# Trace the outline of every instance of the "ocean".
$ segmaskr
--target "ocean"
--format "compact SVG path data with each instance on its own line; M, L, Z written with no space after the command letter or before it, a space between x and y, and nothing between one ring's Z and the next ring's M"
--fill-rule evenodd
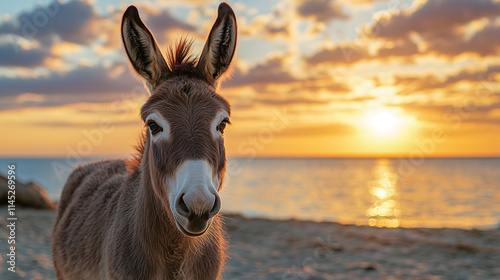
M381 227L425 227L476 228L481 229L496 228L500 227L500 158L437 158L414 161L402 159L351 159L323 158L230 158L228 165L224 186L221 192L223 211L230 213L239 213L245 216L278 219L291 219L319 221L333 221L348 224L365 225ZM0 158L0 173L6 174L8 164L16 164L17 178L23 182L34 181L44 187L52 198L57 201L69 173L75 165L100 159L29 158Z

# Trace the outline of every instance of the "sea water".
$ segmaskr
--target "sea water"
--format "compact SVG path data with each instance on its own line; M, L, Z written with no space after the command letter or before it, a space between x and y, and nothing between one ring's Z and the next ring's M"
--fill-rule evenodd
M351 159L323 158L233 158L228 160L227 174L221 194L223 211L233 213L239 213L247 216L277 219L291 219L322 221L334 221L343 223L384 227L442 227L465 228L497 228L500 222L500 158L462 158L422 159L415 163L402 159ZM45 188L53 199L57 201L68 175L74 166L99 159L70 160L63 158L38 158L34 159L20 158L13 159L4 158L0 160L0 173L6 174L8 164L15 163L18 177L23 182L34 181Z

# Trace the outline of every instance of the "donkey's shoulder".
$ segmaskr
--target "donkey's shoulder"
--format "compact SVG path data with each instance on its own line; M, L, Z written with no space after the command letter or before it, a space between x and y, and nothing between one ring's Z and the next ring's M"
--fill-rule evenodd
M104 160L83 164L76 167L72 172L68 178L67 184L74 184L71 182L81 182L85 178L95 173L98 173L100 179L106 179L114 175L119 174L127 174L126 163L124 160ZM75 185L79 185L78 183Z
M65 184L61 197L59 207L59 211L63 211L75 195L75 192L87 192L100 186L105 185L105 183L114 177L116 180L116 176L125 178L127 173L126 164L124 160L104 160L84 164L77 166L70 174Z

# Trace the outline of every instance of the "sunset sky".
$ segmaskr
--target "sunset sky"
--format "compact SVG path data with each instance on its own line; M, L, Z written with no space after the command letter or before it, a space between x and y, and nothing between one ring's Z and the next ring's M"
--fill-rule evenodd
M500 156L500 0L431 0L427 1L319 0L243 1L226 1L232 6L238 19L239 33L237 52L232 68L232 78L223 82L220 93L232 103L232 124L225 133L228 156L238 157L271 156L367 157L376 156L430 157L451 156ZM218 1L182 0L154 1L30 1L3 1L0 8L0 157L78 157L126 156L131 153L143 128L138 112L148 96L140 80L132 73L121 45L120 32L121 15L130 3L138 6L141 16L156 38L163 51L182 36L188 35L195 39L194 54L199 54L216 16Z

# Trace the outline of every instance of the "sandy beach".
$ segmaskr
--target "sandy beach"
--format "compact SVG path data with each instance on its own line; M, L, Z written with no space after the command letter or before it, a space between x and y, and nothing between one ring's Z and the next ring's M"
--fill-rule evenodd
M500 230L426 229L391 229L349 225L295 221L276 221L260 219L249 219L236 215L226 215L226 225L230 241L230 257L224 279L416 279L500 279ZM45 210L18 209L16 264L16 274L7 270L7 248L6 239L8 235L5 217L0 218L0 233L2 243L0 279L55 279L51 258L51 231L55 218L55 211Z

